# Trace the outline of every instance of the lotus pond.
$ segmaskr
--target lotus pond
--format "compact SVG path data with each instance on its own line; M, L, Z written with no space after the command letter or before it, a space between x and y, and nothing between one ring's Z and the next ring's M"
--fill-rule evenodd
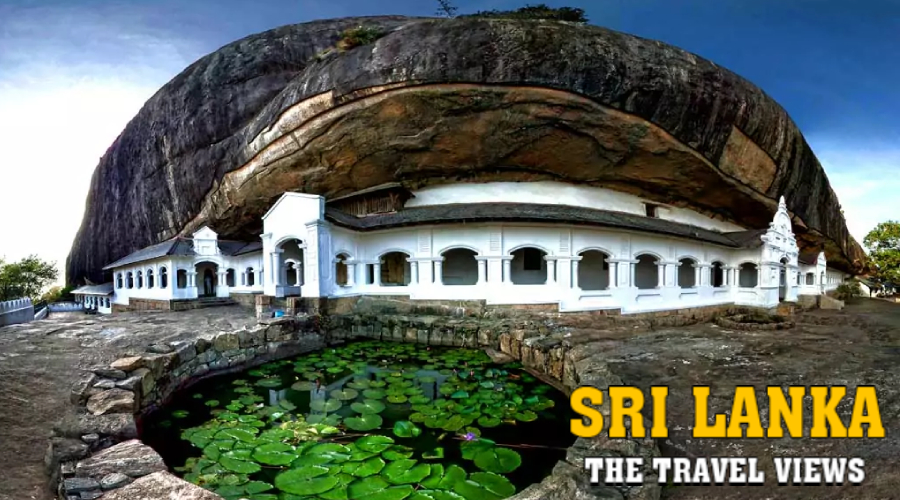
M222 376L202 382L145 421L141 439L161 453L167 464L185 479L231 500L293 500L297 499L358 500L501 500L546 477L575 439L568 431L569 407L564 395L525 372L518 363L497 365L481 350L429 347L412 344L368 341L352 343L287 360L272 362L237 375Z

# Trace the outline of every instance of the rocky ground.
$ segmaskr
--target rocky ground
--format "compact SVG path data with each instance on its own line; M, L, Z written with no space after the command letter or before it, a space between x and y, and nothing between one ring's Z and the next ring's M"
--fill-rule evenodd
M249 309L234 306L169 313L154 312L125 314L113 316L87 316L83 314L55 315L48 319L23 325L0 328L0 401L3 405L0 417L0 500L44 500L53 498L48 488L43 463L48 437L54 424L63 416L61 412L72 408L69 404L69 394L72 385L85 370L108 364L125 353L142 351L148 344L189 337L198 332L234 331L257 322Z
M744 332L707 325L644 332L616 333L584 331L572 336L607 354L612 369L627 385L669 385L668 417L670 438L662 447L666 455L705 456L761 456L763 464L771 463L771 456L856 456L866 458L866 480L862 486L779 488L678 486L664 489L665 499L773 498L895 498L900 484L900 476L891 465L893 455L899 448L900 374L895 368L900 362L900 305L863 299L842 311L816 311L797 316L798 327L785 331ZM249 311L236 306L174 313L132 313L110 317L58 316L44 321L0 329L0 421L0 500L50 499L42 462L49 431L68 405L69 391L81 370L108 363L120 355L162 340L176 340L199 332L231 331L256 322ZM850 393L856 385L876 385L887 437L883 439L841 440L744 439L695 440L690 437L694 409L691 385L711 384L710 411L729 412L734 386L751 384L764 392L766 385L847 385ZM847 397L838 410L847 419L853 403ZM767 416L767 401L760 397L760 411ZM809 412L803 415L809 428ZM766 476L775 477L770 466Z

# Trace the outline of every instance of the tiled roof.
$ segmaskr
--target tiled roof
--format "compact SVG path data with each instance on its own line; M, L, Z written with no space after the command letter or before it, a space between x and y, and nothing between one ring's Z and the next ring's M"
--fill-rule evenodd
M337 225L359 231L366 231L423 224L438 224L497 221L539 222L552 222L609 227L662 234L698 240L734 248L750 248L761 244L759 238L766 230L758 230L721 233L681 223L627 213L551 204L491 203L452 204L409 208L393 213L358 218L333 208L326 208L326 218Z
M176 237L155 245L150 246L132 253L102 268L106 270L167 256L191 256L196 255L193 249L193 243L191 238ZM236 256L262 251L262 241L246 242L226 240L219 240L218 244L220 251L223 255Z
M112 282L100 285L93 285L83 286L76 289L72 291L73 294L96 295L109 295L113 293L114 287Z

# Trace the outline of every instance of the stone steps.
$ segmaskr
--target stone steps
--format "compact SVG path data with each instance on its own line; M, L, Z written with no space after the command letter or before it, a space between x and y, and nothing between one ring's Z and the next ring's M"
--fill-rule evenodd
M199 309L203 308L216 307L239 305L236 301L230 298L218 297L214 297L212 298L199 298L194 308Z

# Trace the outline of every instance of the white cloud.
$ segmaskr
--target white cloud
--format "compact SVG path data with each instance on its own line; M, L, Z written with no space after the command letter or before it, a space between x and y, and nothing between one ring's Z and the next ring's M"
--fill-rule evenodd
M900 220L900 147L885 145L871 145L868 141L860 140L854 144L847 140L831 140L824 138L819 138L813 148L824 168L844 210L846 220L851 234L861 243L866 234L879 223L889 220Z
M56 9L42 8L10 12L0 26L0 43L11 50L0 56L0 65L5 69L0 75L0 148L4 152L0 165L0 214L4 214L0 244L0 257L15 260L33 253L58 263L62 281L65 260L81 220L91 176L99 160L127 123L157 89L200 54L188 42L149 36L144 33L126 31L116 17L104 17L65 8ZM84 46L86 37L90 38L82 58L72 47ZM35 30L38 19L42 29Z

